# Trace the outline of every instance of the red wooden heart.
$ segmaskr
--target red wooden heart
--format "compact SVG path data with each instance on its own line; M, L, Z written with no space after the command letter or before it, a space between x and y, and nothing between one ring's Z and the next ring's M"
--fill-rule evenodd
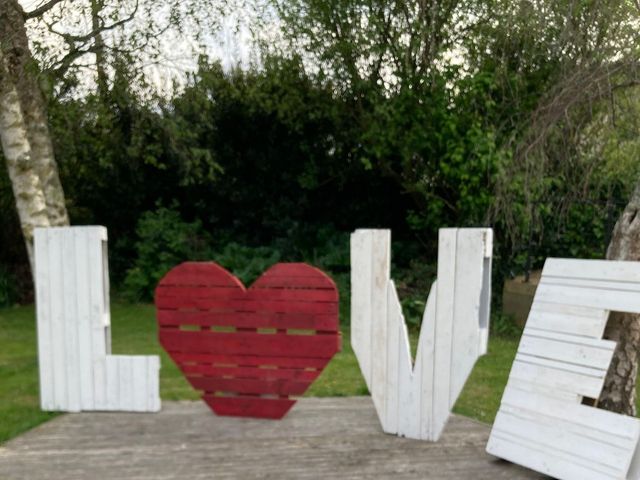
M270 268L248 289L234 276L214 262L186 262L172 269L160 282L155 291L155 299L160 342L194 388L203 392L203 399L217 415L282 418L296 401L288 396L301 396L322 371L341 346L338 317L338 293L334 282L320 270L303 263L279 263Z

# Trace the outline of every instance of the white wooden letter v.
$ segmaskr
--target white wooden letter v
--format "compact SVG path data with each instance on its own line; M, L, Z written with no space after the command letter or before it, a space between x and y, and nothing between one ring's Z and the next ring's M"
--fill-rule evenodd
M488 337L491 287L492 229L440 229L437 278L428 296L420 334L415 365L412 364L408 333L395 287L390 277L390 230L357 230L351 237L351 343L371 395L384 432L416 439L435 441L439 439L451 411L478 357L486 353Z

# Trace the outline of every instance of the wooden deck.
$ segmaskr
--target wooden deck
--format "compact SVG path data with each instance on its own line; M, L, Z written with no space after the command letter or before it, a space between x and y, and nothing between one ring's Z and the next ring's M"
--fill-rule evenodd
M0 480L77 479L134 479L139 480L186 479L371 479L534 479L543 477L535 473L496 459L486 454L484 449L489 435L489 426L458 416L452 416L439 443L396 438L382 433L370 397L302 399L282 421L215 417L202 402L164 402L162 411L156 414L112 413L85 413L60 416L0 447Z

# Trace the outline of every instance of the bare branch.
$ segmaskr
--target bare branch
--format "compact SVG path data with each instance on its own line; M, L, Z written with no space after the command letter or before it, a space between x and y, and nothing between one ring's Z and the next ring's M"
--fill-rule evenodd
M50 0L39 7L29 12L25 12L24 17L26 20L36 18L41 16L48 11L64 0Z
M75 60L89 53L95 53L97 49L94 44L89 47L84 49L78 48L71 51L66 55L59 61L46 71L56 78L61 78L70 68L74 63Z
M139 6L139 0L136 0L135 5L132 11L128 16L109 25L99 27L83 35L75 35L54 30L51 25L47 24L50 31L64 39L68 44L73 43L85 43L91 40L97 36L107 31L113 30L130 22L135 19Z

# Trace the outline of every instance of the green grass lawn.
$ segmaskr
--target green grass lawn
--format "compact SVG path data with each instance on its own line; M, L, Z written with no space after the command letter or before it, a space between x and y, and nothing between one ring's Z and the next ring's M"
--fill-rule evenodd
M0 443L57 415L39 410L35 323L33 307L18 307L0 310ZM177 368L161 348L156 339L155 313L153 305L137 305L113 304L112 309L112 325L113 353L130 354L161 354L161 395L164 400L198 399L198 395L189 385ZM455 407L455 412L475 418L484 422L493 422L517 347L518 339L492 337L490 341L489 354L479 360L464 390ZM343 349L331 362L320 377L307 392L307 396L346 396L367 394L367 390L351 348L347 329L343 331ZM417 334L411 339L415 346Z

